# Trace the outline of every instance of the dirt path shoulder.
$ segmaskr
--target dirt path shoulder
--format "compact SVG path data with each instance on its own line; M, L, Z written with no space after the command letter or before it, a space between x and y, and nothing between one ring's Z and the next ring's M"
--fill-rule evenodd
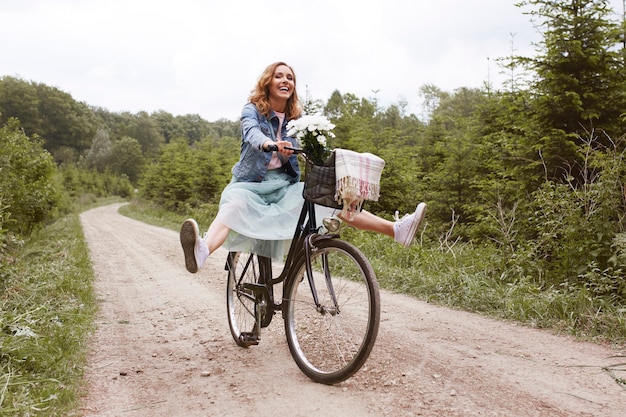
M84 380L88 391L82 410L83 416L261 416L278 415L301 416L323 415L346 416L582 416L622 417L626 415L626 390L616 382L611 370L625 361L626 352L577 341L570 338L423 303L413 298L382 292L382 319L377 343L365 367L348 381L331 387L313 383L300 372L288 352L280 313L263 334L261 344L245 350L234 345L226 320L224 251L213 254L200 274L188 274L184 267L177 233L138 222L117 214L118 204L83 212L81 219L92 256L100 310Z

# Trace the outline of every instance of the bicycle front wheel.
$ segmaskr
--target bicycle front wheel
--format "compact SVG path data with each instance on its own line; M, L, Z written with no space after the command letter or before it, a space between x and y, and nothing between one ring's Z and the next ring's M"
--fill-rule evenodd
M354 246L347 242L336 239L329 239L316 243L316 248L311 255L312 277L307 277L306 262L304 256L294 267L295 275L290 276L285 297L285 330L290 351L299 368L310 378L318 383L333 384L346 380L359 370L367 360L376 340L380 318L380 306L379 289L375 274L367 258Z

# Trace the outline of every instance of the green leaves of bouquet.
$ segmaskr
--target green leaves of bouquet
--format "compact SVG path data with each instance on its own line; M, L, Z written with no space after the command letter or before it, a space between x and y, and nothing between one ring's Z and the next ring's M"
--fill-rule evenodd
M325 116L319 115L305 115L300 118L289 122L287 126L289 136L296 138L300 143L300 145L308 157L316 165L323 165L324 161L330 156L331 149L328 143L328 139L336 138L332 130L335 126Z

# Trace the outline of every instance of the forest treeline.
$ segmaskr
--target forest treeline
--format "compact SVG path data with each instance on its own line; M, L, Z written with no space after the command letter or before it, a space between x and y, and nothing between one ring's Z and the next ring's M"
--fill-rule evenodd
M374 153L386 160L379 202L370 202L366 209L389 217L394 211L411 212L419 200L429 204L424 242L448 251L456 244L486 245L500 253L493 273L513 283L522 279L535 281L537 288L581 289L622 303L626 301L625 173L626 85L624 23L611 20L612 12L606 0L530 1L519 2L520 11L527 13L543 36L533 57L510 55L499 60L502 70L511 76L502 87L460 88L448 93L433 85L406 86L420 90L426 112L419 117L408 112L405 101L381 108L375 100L336 91L326 100L306 100L305 110L325 113L336 125L334 147ZM165 208L182 213L218 200L222 189L230 179L230 169L239 157L240 130L238 121L220 120L209 122L196 115L174 116L166 111L130 113L116 113L80 102L58 88L9 76L0 77L0 249L69 206L72 199L85 195L138 195Z

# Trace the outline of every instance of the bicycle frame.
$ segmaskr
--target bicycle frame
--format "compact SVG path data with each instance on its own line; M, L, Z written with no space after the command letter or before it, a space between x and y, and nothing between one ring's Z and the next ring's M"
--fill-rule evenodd
M287 280L292 272L292 267L303 255L306 259L306 271L308 280L316 306L319 310L320 305L312 275L310 260L310 256L315 247L315 243L321 239L331 239L338 238L339 234L334 234L322 235L318 234L319 228L317 225L315 211L315 205L312 201L305 200L295 232L288 253L284 266L280 274L277 278L272 278L269 282L270 286ZM327 284L331 293L334 294L331 282L327 279ZM283 287L283 297L285 289ZM277 304L276 307L281 307ZM336 299L334 301L336 306Z
M316 242L320 239L332 239L340 237L337 233L320 235L315 212L315 203L305 199L292 241L282 271L276 279L272 275L271 265L266 268L260 265L260 280L262 285L247 288L255 294L256 304L266 296L271 300L271 307L273 311L282 310L282 301L285 297L286 286L283 287L283 295L279 304L274 302L273 286L289 279L293 266L303 255L306 259L306 274L317 310L321 310L316 287L313 279L310 258ZM335 306L335 311L330 313L336 314L339 310L334 291L325 266L326 282ZM289 148L303 157L308 160L307 156L301 149ZM277 150L276 146L267 150ZM270 318L265 324L269 326ZM228 269L228 260L226 267Z

